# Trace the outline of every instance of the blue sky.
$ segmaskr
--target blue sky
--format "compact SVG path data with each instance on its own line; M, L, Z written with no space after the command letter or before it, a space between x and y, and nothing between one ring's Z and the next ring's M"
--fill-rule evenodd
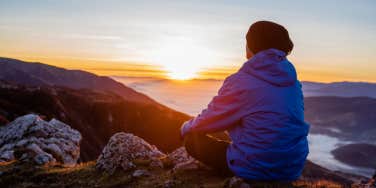
M106 0L0 0L0 44L0 56L13 57L28 60L40 61L69 68L94 69L106 68L120 64L137 64L158 65L174 71L186 70L192 65L195 69L214 69L238 67L245 61L244 52L245 34L250 24L258 20L272 20L284 25L289 31L296 47L290 57L301 73L302 79L309 80L329 81L352 80L376 81L376 5L376 1L369 0L351 1L346 0L296 1L246 1L234 0L223 1L134 1ZM176 54L170 58L168 54Z

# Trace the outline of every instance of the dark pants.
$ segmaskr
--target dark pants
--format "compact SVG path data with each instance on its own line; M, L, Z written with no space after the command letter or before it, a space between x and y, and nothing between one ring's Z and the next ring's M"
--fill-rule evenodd
M190 133L184 137L184 145L188 153L197 160L201 162L210 167L221 175L228 176L233 176L232 172L229 170L226 159L226 153L229 142L217 139L213 137L204 134L194 133Z
M214 170L220 175L227 176L235 176L228 167L226 159L226 155L227 147L231 144L227 141L220 140L215 138L208 135L195 133L189 133L184 140L184 144L188 153L197 160L205 164L210 167ZM292 187L292 183L288 181L266 181L248 180L244 180L251 185L268 185L268 187Z
M230 143L227 141L220 140L210 136L203 134L193 133L189 133L184 140L184 144L188 153L193 157L203 163L210 167L214 170L220 175L229 177L234 175L228 167L226 159L226 154L227 148ZM249 180L245 180L248 184L253 185L266 185L269 187L292 187L292 183L288 181L265 181Z

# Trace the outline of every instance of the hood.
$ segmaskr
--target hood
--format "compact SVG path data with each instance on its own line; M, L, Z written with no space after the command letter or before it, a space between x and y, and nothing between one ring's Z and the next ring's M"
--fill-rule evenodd
M260 52L256 54L243 65L240 70L241 71L245 72L254 76L271 84L279 86L289 86L294 84L297 80L297 75L294 66L287 60L285 52L275 49L269 49Z

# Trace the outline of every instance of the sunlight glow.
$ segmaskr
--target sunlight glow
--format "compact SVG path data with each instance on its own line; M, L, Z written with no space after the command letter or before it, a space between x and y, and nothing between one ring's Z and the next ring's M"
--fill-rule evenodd
M197 73L196 72L192 72L177 70L173 71L171 71L167 73L167 76L172 79L179 80L187 80L197 77Z
M215 55L208 49L204 47L206 45L201 45L196 41L190 39L182 38L171 38L164 39L161 46L159 49L152 51L153 61L162 66L166 72L166 76L171 79L182 80L186 80L196 78L198 77L198 73L206 67L209 67L215 63Z

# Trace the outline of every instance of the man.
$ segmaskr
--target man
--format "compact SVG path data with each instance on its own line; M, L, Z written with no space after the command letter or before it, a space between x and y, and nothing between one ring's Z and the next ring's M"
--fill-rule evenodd
M301 174L308 152L308 143L307 138L309 126L304 120L304 111L303 96L300 82L297 79L297 74L294 67L286 57L293 50L293 44L286 29L279 24L267 21L260 21L251 25L247 34L246 56L248 60L243 65L237 72L226 78L217 95L212 100L206 109L201 112L198 116L184 123L181 129L181 135L184 139L185 146L189 154L195 158L220 172L234 175L249 180L276 181L289 181L296 180ZM228 131L232 142L220 141L205 134L219 131Z

